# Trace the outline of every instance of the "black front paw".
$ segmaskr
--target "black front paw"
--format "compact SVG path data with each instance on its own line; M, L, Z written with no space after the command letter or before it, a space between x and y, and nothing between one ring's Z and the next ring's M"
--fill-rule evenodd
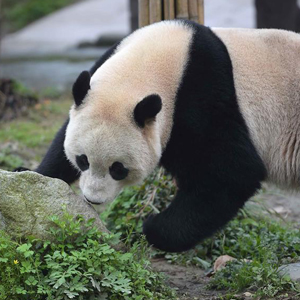
M155 218L157 215L152 214L147 217L143 224L143 233L146 237L147 240L149 244L154 246L155 247L160 249L163 250L162 248L158 246L159 242L160 238L159 233L155 225Z
M143 231L149 244L163 251L170 252L181 252L189 249L194 245L190 245L184 238L182 240L182 234L181 230L176 229L177 226L168 218L162 213L155 215L150 215L143 225Z
M190 224L186 224L184 217L171 214L167 214L165 210L164 212L154 215L150 215L143 225L143 231L149 244L163 251L170 252L181 252L186 251L190 249L195 246L198 240L195 237L193 233L193 228Z
M30 169L22 167L19 167L15 169L14 168L13 172L18 172L31 171Z

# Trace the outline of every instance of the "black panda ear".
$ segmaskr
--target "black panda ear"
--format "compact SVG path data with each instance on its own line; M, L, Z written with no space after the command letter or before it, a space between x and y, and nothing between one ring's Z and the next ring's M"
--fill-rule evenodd
M83 71L78 77L73 85L72 91L76 106L80 106L87 93L90 88L90 81L91 77L89 72L87 71Z
M148 122L154 121L156 116L160 111L162 107L162 101L159 95L155 94L153 94L146 97L141 101L137 104L134 110L134 119L138 126L143 128L146 124Z

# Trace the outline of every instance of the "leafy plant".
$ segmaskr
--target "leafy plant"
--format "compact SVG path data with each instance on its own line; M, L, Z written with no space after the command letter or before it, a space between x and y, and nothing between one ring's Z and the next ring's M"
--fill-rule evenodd
M93 219L85 223L81 216L74 220L69 214L65 213L63 219L52 217L52 221L57 226L51 229L52 241L42 241L29 237L23 242L17 242L10 239L5 233L1 232L0 237L0 299L20 300L31 299L40 300L49 299L58 300L77 299L126 300L133 299L137 300L148 299L158 300L169 299L174 299L174 293L164 285L162 277L151 270L146 251L146 245L144 241L136 242L126 254L113 248L120 241L117 235L102 234L93 227Z
M234 292L242 291L246 289L252 291L254 291L256 296L269 297L275 297L278 293L288 291L300 291L296 283L291 280L288 276L281 276L278 272L279 263L275 255L272 258L272 254L268 251L265 251L265 256L259 259L255 258L251 261L248 262L244 261L235 261L229 262L225 268L217 272L209 285L209 288L214 289L228 290Z

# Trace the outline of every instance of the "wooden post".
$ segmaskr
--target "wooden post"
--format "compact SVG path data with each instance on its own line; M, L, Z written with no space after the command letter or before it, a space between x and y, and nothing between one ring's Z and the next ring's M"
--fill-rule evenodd
M161 21L162 19L162 4L161 0L150 0L150 24Z
M138 6L139 5L138 9L139 19L139 26L140 28L150 24L149 11L149 0L139 0Z
M164 0L164 20L170 20L175 19L175 0Z
M179 19L189 19L189 13L188 4L188 0L176 0L176 18Z
M130 11L130 18L131 32L135 31L139 26L138 22L139 24L138 15L139 17L138 10L138 1L136 0L131 0L129 1ZM0 1L1 3L1 0Z
M199 23L204 25L204 0L139 0L139 28L162 20L181 19L188 19Z
M188 2L189 18L191 20L195 22L199 22L198 13L198 5L197 0L189 0Z
M198 23L204 25L204 0L197 0L198 4Z

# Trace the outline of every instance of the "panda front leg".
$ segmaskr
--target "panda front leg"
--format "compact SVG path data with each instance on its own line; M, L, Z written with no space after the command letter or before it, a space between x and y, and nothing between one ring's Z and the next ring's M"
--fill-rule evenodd
M80 177L80 173L70 163L67 159L64 150L64 143L66 131L69 122L69 118L57 133L55 137L46 154L41 163L35 171L45 176L56 178L60 179L70 184ZM23 168L19 168L14 171L22 171L27 170Z
M253 196L260 187L262 182L266 177L266 171L262 161L258 155L250 141L243 137L239 141L231 142L229 137L212 140L218 144L210 148L208 139L204 144L207 149L206 154L204 148L193 151L193 147L189 146L189 155L179 154L179 157L187 157L180 161L174 155L174 148L167 154L170 155L169 167L173 169L171 173L175 176L179 188L175 197L167 209L156 215L150 217L145 221L143 229L149 244L164 251L177 252L189 250L199 242L213 234L233 218L248 199ZM184 152L180 151L176 154Z
M150 216L144 224L143 229L149 244L161 250L169 252L179 252L186 251L194 247L197 243L210 236L223 226L235 216L239 209L243 206L245 201L255 193L256 188L250 189L248 195L243 198L239 197L234 198L228 191L219 190L215 187L214 191L189 191L179 190L175 198L166 210L156 215Z
M195 186L187 189L179 189L174 199L167 209L160 213L149 217L144 224L143 230L149 243L155 247L164 251L173 252L179 252L188 250L194 247L197 243L213 234L222 227L236 215L239 209L243 207L244 203L260 188L260 179L258 176L257 180L248 182L238 182L232 181L231 185L226 181L218 184L218 180L212 178L214 185L207 185L205 182L199 183Z

